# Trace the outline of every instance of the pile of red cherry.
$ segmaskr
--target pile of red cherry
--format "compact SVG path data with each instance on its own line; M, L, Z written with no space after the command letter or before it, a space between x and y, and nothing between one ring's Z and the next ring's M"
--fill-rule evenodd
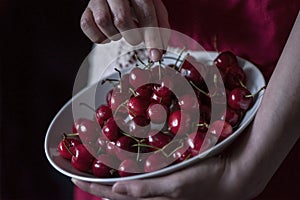
M217 143L222 141L232 134L241 121L245 112L252 106L253 96L246 87L246 74L239 65L237 58L232 52L226 51L221 53L215 58L214 63L222 77L218 79L211 69L188 54L183 60L174 59L174 64L166 65L160 62L155 64L151 62L146 64L140 60L142 66L135 66L128 74L123 74L117 69L120 79L107 79L103 82L113 82L115 87L106 94L106 103L99 106L96 110L94 119L77 119L73 125L73 133L64 135L58 146L58 150L63 158L68 159L77 170L90 173L97 177L121 177L156 171L167 166L184 161L199 154ZM223 105L226 109L220 111L218 119L211 122L211 109L212 105ZM184 89L179 80L183 78L186 80L192 89L192 93ZM207 80L212 81L213 89L208 90ZM226 101L221 101L218 97L223 95ZM223 92L218 88L223 83ZM177 93L172 92L176 89Z

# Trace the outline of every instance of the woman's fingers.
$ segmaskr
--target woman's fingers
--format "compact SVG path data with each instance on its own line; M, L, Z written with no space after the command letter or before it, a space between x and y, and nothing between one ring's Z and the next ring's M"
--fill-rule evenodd
M100 43L107 38L110 40L119 40L122 36L131 44L136 45L143 41L148 51L149 56L153 61L157 61L161 59L163 50L166 48L168 41L169 35L168 31L162 31L156 27L169 28L168 16L167 11L161 0L91 0L88 5L82 16L81 25L83 31L93 42ZM139 27L144 28L142 32L139 30L134 30ZM136 16L137 23L133 20Z
M162 56L163 44L161 40L160 31L156 28L152 28L154 27L158 27L158 22L157 15L153 0L131 0L140 28L141 27L145 28L143 34L145 45L148 50L149 56L151 60L158 61Z
M142 42L142 39L141 34L138 30L128 31L129 30L133 29L138 28L134 21L134 19L131 13L131 8L128 0L109 0L107 1L111 11L114 25L122 35L126 41L130 43L131 44L136 45Z
M81 18L81 28L86 36L93 42L95 43L99 43L103 42L107 38L99 29L94 20L94 18L91 10L88 6L83 13L82 17ZM106 41L109 42L110 40Z
M115 40L119 40L121 38L119 34L118 35L119 31L116 28L113 23L113 17L112 19L110 8L106 0L91 0L88 6L91 10L96 24L101 32L108 38L115 41Z

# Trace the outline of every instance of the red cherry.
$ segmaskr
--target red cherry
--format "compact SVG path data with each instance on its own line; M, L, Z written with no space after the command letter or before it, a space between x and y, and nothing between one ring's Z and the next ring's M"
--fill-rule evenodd
M122 114L126 113L127 114L126 104L125 103L126 101L129 97L129 95L127 95L115 89L114 89L110 98L109 106L113 112L124 113Z
M73 138L66 138L64 137L60 142L58 146L58 150L61 156L66 159L70 160L75 153L75 147L80 144L81 144L81 141L77 139Z
M228 67L232 65L236 65L238 62L236 57L235 54L234 54L230 51L223 51L225 52L221 52L214 61L215 64L219 69L224 70Z
M127 159L122 162L121 163L118 169L118 173L120 177L125 177L135 175L141 173L141 168L138 163L138 162L135 161L130 159Z
M222 120L218 120L216 121L215 121L209 126L208 133L212 135L213 136L217 137L220 142L232 134L233 132L232 126L227 122Z
M109 107L111 107L110 102L111 104L111 98L114 90L112 89L107 93L106 98L106 102Z
M151 96L153 92L153 84L148 84L144 85L140 87L135 90L135 94L138 96L140 96L146 99L149 99Z
M182 65L180 69L180 71L181 75L185 77L188 81L192 81L195 85L200 86L204 81L203 77L200 75L204 73L204 65L198 62L197 62L195 58L191 56L188 56Z
M149 135L147 139L147 144L154 147L156 147L151 150L155 150L163 148L166 145L172 141L172 137L169 135L165 134L160 131L156 130L152 130L147 134Z
M96 111L96 118L100 126L103 127L104 124L106 120L112 117L112 112L110 108L106 105L100 105Z
M189 132L193 123L193 120L191 116L187 113L183 111L179 110L170 114L168 122L168 126L170 130L173 134L184 134Z
M237 87L238 87L242 86L246 84L247 78L246 74L241 67L237 66L238 65L234 65L229 67L228 67L226 71L225 80L225 84L226 88L230 89L231 90Z
M201 152L204 150L202 149L201 148L205 138L205 135L203 133L199 132L194 132L192 133L188 136L188 137L186 142L189 147L189 151L192 157L193 157L199 154L201 149Z
M149 70L145 70L137 67L133 69L132 70L129 75L129 82L134 88L138 88L138 87L142 86L151 82L151 72Z
M241 115L240 117L240 112L229 107L227 107L223 114L221 116L221 120L226 121L233 127L234 127L239 123L240 119Z
M115 155L118 157L119 160L123 160L131 158L132 160L135 156L135 154L133 153L137 152L137 147L132 146L138 143L133 139L131 137L123 136L116 141Z
M120 136L120 131L118 126L113 118L109 118L104 126L103 126L102 130L102 134L105 135L108 140L112 141L117 140Z
M116 156L116 151L117 147L116 146L116 142L114 141L108 141L106 145L106 153L111 156Z
M134 117L139 116L146 116L146 111L150 103L150 99L146 99L141 96L135 96L130 98L128 104L127 103L128 109L128 111L130 115Z
M153 87L153 91L157 96L162 97L166 96L170 96L172 95L172 91L174 88L174 78L173 78L169 76L167 76L163 77L160 81L159 80L160 84L155 84Z
M157 95L154 91L151 97L151 101L152 103L156 103L164 105L167 107L171 107L170 106L172 103L173 98L172 95L168 96L162 96L162 97Z
M114 171L114 167L112 166L116 166L117 161L111 156L109 155L101 154L103 155L99 155L94 161L92 165L92 171L94 176L101 178L105 178L112 177Z
M135 137L142 138L144 138L148 135L146 135L150 129L150 120L144 116L138 116L136 117L135 117L127 123L128 129L128 131L126 132Z
M188 150L185 146L183 147L182 147L178 149L172 154L172 158L175 160L174 163L175 165L175 163L179 163L184 161L188 159L191 155L190 149L188 147Z
M154 153L149 155L149 157L145 160L144 167L144 171L147 172L151 172L156 171L163 168L168 166L169 164L168 158L161 152L156 152Z
M73 167L80 171L87 172L91 169L91 166L93 162L94 158L85 147L83 144L80 144L75 147L75 154L72 156L71 161Z
M151 103L148 108L146 112L147 117L151 120L152 123L160 124L165 122L169 113L169 109L164 105L155 103Z
M86 119L80 118L78 119L76 119L73 124L72 127L72 132L74 133L78 133L79 124L85 120Z
M228 99L228 105L232 108L237 110L241 110L244 111L249 109L253 102L253 97L248 89L247 89L243 87L233 89L229 94Z
M94 121L88 119L84 119L78 124L77 129L78 133L80 138L83 143L88 143L96 141L100 134L100 128L98 124Z
M187 112L199 113L199 107L201 103L200 102L195 95L190 94L186 94L184 95L180 97L179 96L178 103L179 105L181 110L183 110Z

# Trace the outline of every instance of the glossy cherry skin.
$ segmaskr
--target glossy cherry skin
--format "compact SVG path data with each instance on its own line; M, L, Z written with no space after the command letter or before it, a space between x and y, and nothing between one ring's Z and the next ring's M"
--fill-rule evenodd
M155 103L151 103L146 111L146 116L150 119L152 123L159 124L164 123L167 119L167 117L169 113L169 109L164 105Z
M125 177L134 175L138 174L142 172L140 167L137 161L130 159L125 159L127 160L123 160L120 165L118 169L118 173L120 177Z
M92 171L94 176L101 178L107 178L112 177L114 171L113 166L115 166L117 161L111 156L106 154L101 154L103 155L99 155L94 161L92 165Z
M229 107L228 106L221 116L221 120L227 121L232 127L235 127L240 122L241 116L240 112Z
M222 70L226 70L226 68L230 66L235 65L238 63L236 56L230 51L223 51L225 52L221 52L214 61L215 64L218 68Z
M179 105L181 110L183 110L187 112L199 113L199 107L201 104L200 100L194 95L190 94L186 94L180 97L179 96L178 103Z
M80 144L75 147L75 154L72 156L71 161L73 167L80 171L87 172L91 169L91 166L94 160L94 158L89 152L83 144Z
M149 155L149 157L145 160L144 167L144 171L147 172L151 172L156 171L163 168L168 166L170 163L168 159L163 153L159 152L155 152L155 153Z
M147 84L145 85L144 85L136 89L135 92L137 96L140 96L146 99L149 99L151 96L153 92L153 84Z
M130 72L129 77L129 82L134 88L138 88L138 87L142 86L151 82L151 72L148 70L143 69L136 67Z
M158 96L154 91L151 97L151 101L152 103L156 103L164 105L167 107L171 107L170 106L172 103L173 97L172 95L166 96L162 96L164 97Z
M96 141L100 134L100 126L94 121L87 119L85 119L81 121L76 128L80 138L83 143L88 143Z
M225 73L225 85L227 89L231 90L237 87L241 87L241 82L244 86L246 84L247 78L246 74L241 67L237 66L238 65L235 65L228 67Z
M191 155L190 148L188 148L184 146L178 149L172 154L172 158L174 159L174 164L177 163L183 162L184 161L191 157Z
M78 129L81 122L85 121L87 119L81 118L77 119L76 119L73 124L72 127L72 132L74 133L78 133Z
M208 131L208 133L212 135L213 136L217 137L219 141L221 141L225 139L233 133L233 131L232 127L228 122L221 120L217 120L210 124Z
M143 98L142 96L135 96L130 98L128 104L127 103L128 109L128 111L130 115L134 117L139 116L146 116L146 111L150 103L150 99Z
M167 76L163 77L160 81L159 80L160 84L155 84L153 87L153 91L157 96L162 97L166 96L170 96L172 95L172 91L174 88L174 78L173 78L169 76Z
M203 150L201 148L203 144L205 137L205 135L203 133L199 132L194 132L190 134L187 139L186 142L189 147L189 152L192 157L193 157L199 154L201 149L201 153Z
M230 93L229 93L227 101L229 106L234 109L239 110L240 110L244 111L249 109L252 105L253 101L253 97L248 89L241 87L233 89Z
M150 126L150 121L147 117L143 116L136 116L138 117L134 117L132 120L128 121L127 126L128 129L127 132L129 134L132 136L139 138L143 138L147 137L147 134L151 127Z
M96 111L96 118L100 126L103 127L104 124L106 120L107 120L112 117L112 112L109 106L105 105L100 105Z
M189 132L192 126L193 122L192 116L183 111L179 110L170 114L168 122L168 126L171 132L176 135L177 134L184 134Z
M108 140L113 141L117 140L120 136L120 131L118 126L113 118L109 118L106 123L103 127L102 129L102 133Z
M128 100L129 96L128 94L122 93L118 90L114 89L110 97L110 100L109 104L108 104L111 109L113 113L117 111L119 113L125 113L127 114L126 104L126 100Z
M153 147L152 151L153 150L155 150L163 148L163 147L171 142L173 138L169 135L165 134L160 131L156 130L152 130L147 134L149 135L147 139L147 144Z
M204 65L203 65L195 60L195 58L191 56L188 56L181 67L180 71L181 75L185 77L188 81L192 81L195 85L200 86L203 82L204 81L202 76L200 75L204 73Z
M116 142L115 154L119 160L132 159L135 157L135 153L137 152L137 147L132 145L134 145L138 143L133 139L130 137L125 136L121 136Z
M73 138L63 138L60 142L58 146L58 150L61 156L66 159L71 160L72 156L75 155L75 147L80 144L81 144L81 141L79 139Z

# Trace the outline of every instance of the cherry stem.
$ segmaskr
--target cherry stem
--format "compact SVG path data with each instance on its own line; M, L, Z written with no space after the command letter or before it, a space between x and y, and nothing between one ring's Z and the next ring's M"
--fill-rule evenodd
M65 138L64 136L63 143L64 146L67 150L69 154L70 152L70 155L74 156L74 155L70 150L68 146L67 146L65 142ZM64 135L65 137L65 132Z
M180 71L183 65L187 58L187 57L191 54L187 53L184 58L182 62L178 68L178 71Z
M198 127L204 127L208 128L210 126L208 124L204 122L205 123L197 124L195 125Z
M183 147L183 145L182 141L178 140L181 142L179 147L175 148L170 154L166 154L166 152L164 152L164 148L165 149L170 145L173 143L179 141L177 140L172 140L171 142L166 145L162 148L161 149L162 153L167 157L169 157L179 149Z
M159 67L158 65L159 69L158 67L159 73L159 80L161 80L161 61L159 61Z
M122 78L122 74L120 70L116 68L113 69L118 72L120 80Z
M72 137L76 137L79 136L79 133L71 133L69 134L63 133L64 138Z
M82 102L78 104L81 106L84 106L90 109L91 111L96 112L94 108L93 108L89 105L85 103Z
M116 109L114 113L114 117L117 117L115 116L119 109L123 106L127 108L125 105L128 101L129 100L125 100L124 102L119 105Z
M207 93L198 87L191 81L190 80L190 84L194 87L200 92L208 97L210 97L209 93Z
M239 82L242 87L246 89L247 89L246 85L239 79Z
M266 89L266 86L263 86L263 87L259 89L256 93L248 95L245 95L245 98L248 98L256 96L257 94L261 92L261 91Z
M178 62L180 59L182 55L186 50L186 47L184 47L181 51L175 62L174 67L176 67Z
M101 84L103 84L108 81L111 82L120 82L118 81L120 80L107 78L103 80L102 79Z
M141 142L133 136L125 132L122 132L123 136L124 134L125 136L130 138L134 140L138 143Z
M132 145L132 147L140 147L138 146L142 147L146 147L155 149L160 151L161 150L163 149L150 145L141 143L139 143L137 144Z
M145 68L149 68L148 67L137 55L138 54L134 54L134 55L136 59L137 60L142 63L145 67Z
M129 88L129 91L136 97L139 95L131 88Z

